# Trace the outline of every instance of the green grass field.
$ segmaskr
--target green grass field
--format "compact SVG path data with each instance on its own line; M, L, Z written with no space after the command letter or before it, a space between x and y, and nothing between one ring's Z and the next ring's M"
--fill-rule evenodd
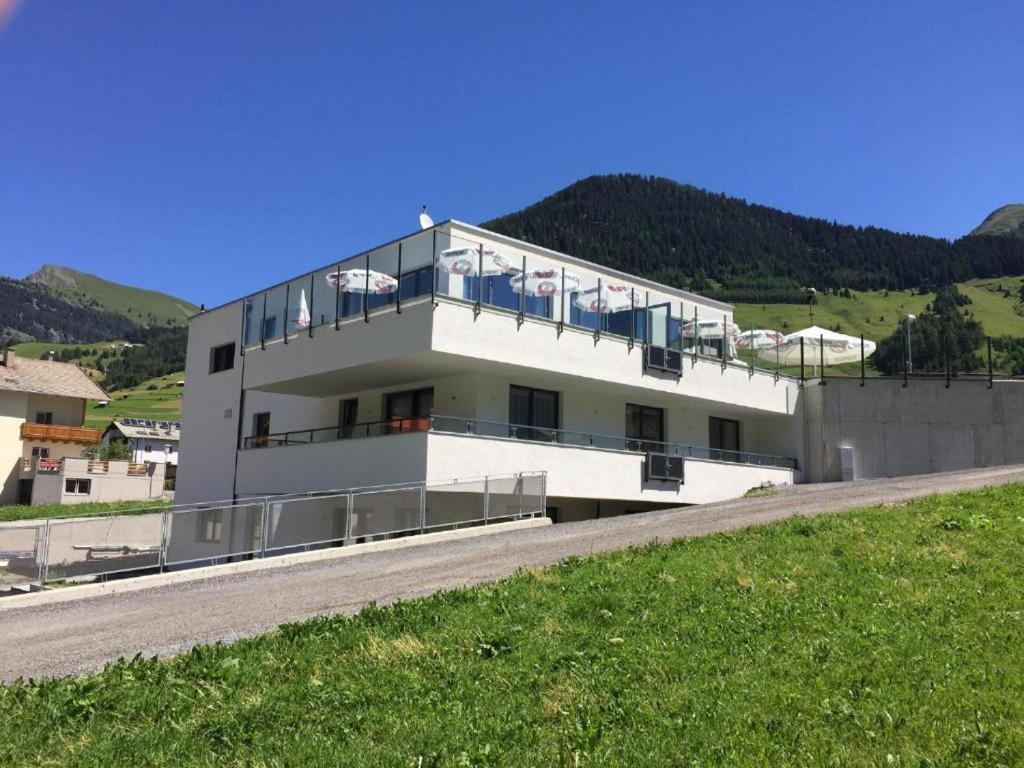
M23 505L10 505L0 506L0 522L5 522L51 518L64 518L85 517L106 514L127 514L155 508L169 506L169 502L147 500L135 502L102 502L73 505L48 504L31 506Z
M865 337L877 341L890 335L898 326L905 314L919 314L933 298L933 294L922 295L909 291L851 291L852 298L820 294L811 319L807 305L785 304L735 304L735 321L743 329L769 328L788 333L813 325L834 329L855 336L863 333ZM1024 277L1003 277L959 283L958 287L973 301L966 308L983 326L988 336L1024 336L1024 306L1017 300ZM996 288L1000 285L1011 294L1008 298Z
M1012 766L1024 763L1024 486L1018 485L807 519L567 562L496 583L364 611L354 618L314 619L231 645L200 647L170 662L140 659L116 664L96 676L0 687L0 765L489 766Z
M181 417L183 387L177 386L176 382L184 380L183 372L148 380L135 388L109 393L113 398L106 407L100 408L96 402L91 401L86 409L85 426L101 428L117 418L128 417L148 419L178 421Z

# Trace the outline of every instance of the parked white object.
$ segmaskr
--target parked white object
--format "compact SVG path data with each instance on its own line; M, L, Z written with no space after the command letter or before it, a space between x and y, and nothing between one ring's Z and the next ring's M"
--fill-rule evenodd
M599 288L595 286L578 292L574 300L574 304L585 311L599 313L612 313L627 310L633 307L640 306L640 296L628 286L616 284L602 284Z
M544 266L527 270L525 273L513 276L510 281L512 292L521 293L525 291L526 295L537 297L547 297L561 295L563 291L563 274L561 268ZM564 287L565 293L571 293L578 290L581 282L580 276L567 271L564 274Z
M442 251L438 256L437 265L443 271L462 276L495 276L510 273L510 263L507 257L491 248L483 247L482 258L480 249L471 247L459 247Z
M310 315L304 289L301 289L299 302L294 312L291 320L291 324L294 328L301 329L305 329L309 327L310 323Z
M331 286L344 292L355 293L386 294L394 293L397 289L398 283L394 277L371 269L368 273L365 269L356 268L328 274L326 278Z

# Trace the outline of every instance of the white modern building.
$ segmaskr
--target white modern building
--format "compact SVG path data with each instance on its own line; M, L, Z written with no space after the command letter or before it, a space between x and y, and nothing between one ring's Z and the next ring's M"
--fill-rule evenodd
M729 499L765 483L790 484L800 480L805 434L797 380L733 360L720 332L687 333L693 319L732 322L732 306L450 220L193 317L189 327L178 500L185 503L277 493L350 488L402 482L444 480L540 470L547 471L547 504L556 521Z

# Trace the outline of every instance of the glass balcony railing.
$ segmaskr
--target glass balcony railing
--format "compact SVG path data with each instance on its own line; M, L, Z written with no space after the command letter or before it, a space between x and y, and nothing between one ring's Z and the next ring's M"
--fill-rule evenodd
M314 333L316 329L370 316L382 310L400 311L402 303L427 296L469 304L477 311L487 308L513 313L520 319L539 319L587 332L677 349L687 354L739 365L731 318L708 304L678 298L643 280L578 262L528 254L514 246L461 238L438 226L360 255L325 267L245 298L242 339L245 350Z
M245 449L291 446L430 431L452 434L520 440L566 446L620 451L667 454L688 458L791 469L798 468L797 459L745 451L737 451L668 442L645 440L558 429L437 415L427 417L394 419L347 426L335 426L246 437L243 444Z

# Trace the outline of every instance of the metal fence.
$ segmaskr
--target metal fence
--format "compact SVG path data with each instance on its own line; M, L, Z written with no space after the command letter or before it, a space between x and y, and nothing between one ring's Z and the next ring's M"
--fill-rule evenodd
M52 519L31 524L0 525L0 590L64 581L88 581L96 578L183 569L444 530L546 515L546 473L536 472L437 482L428 482L246 499L240 502L219 502L133 514L71 519Z

